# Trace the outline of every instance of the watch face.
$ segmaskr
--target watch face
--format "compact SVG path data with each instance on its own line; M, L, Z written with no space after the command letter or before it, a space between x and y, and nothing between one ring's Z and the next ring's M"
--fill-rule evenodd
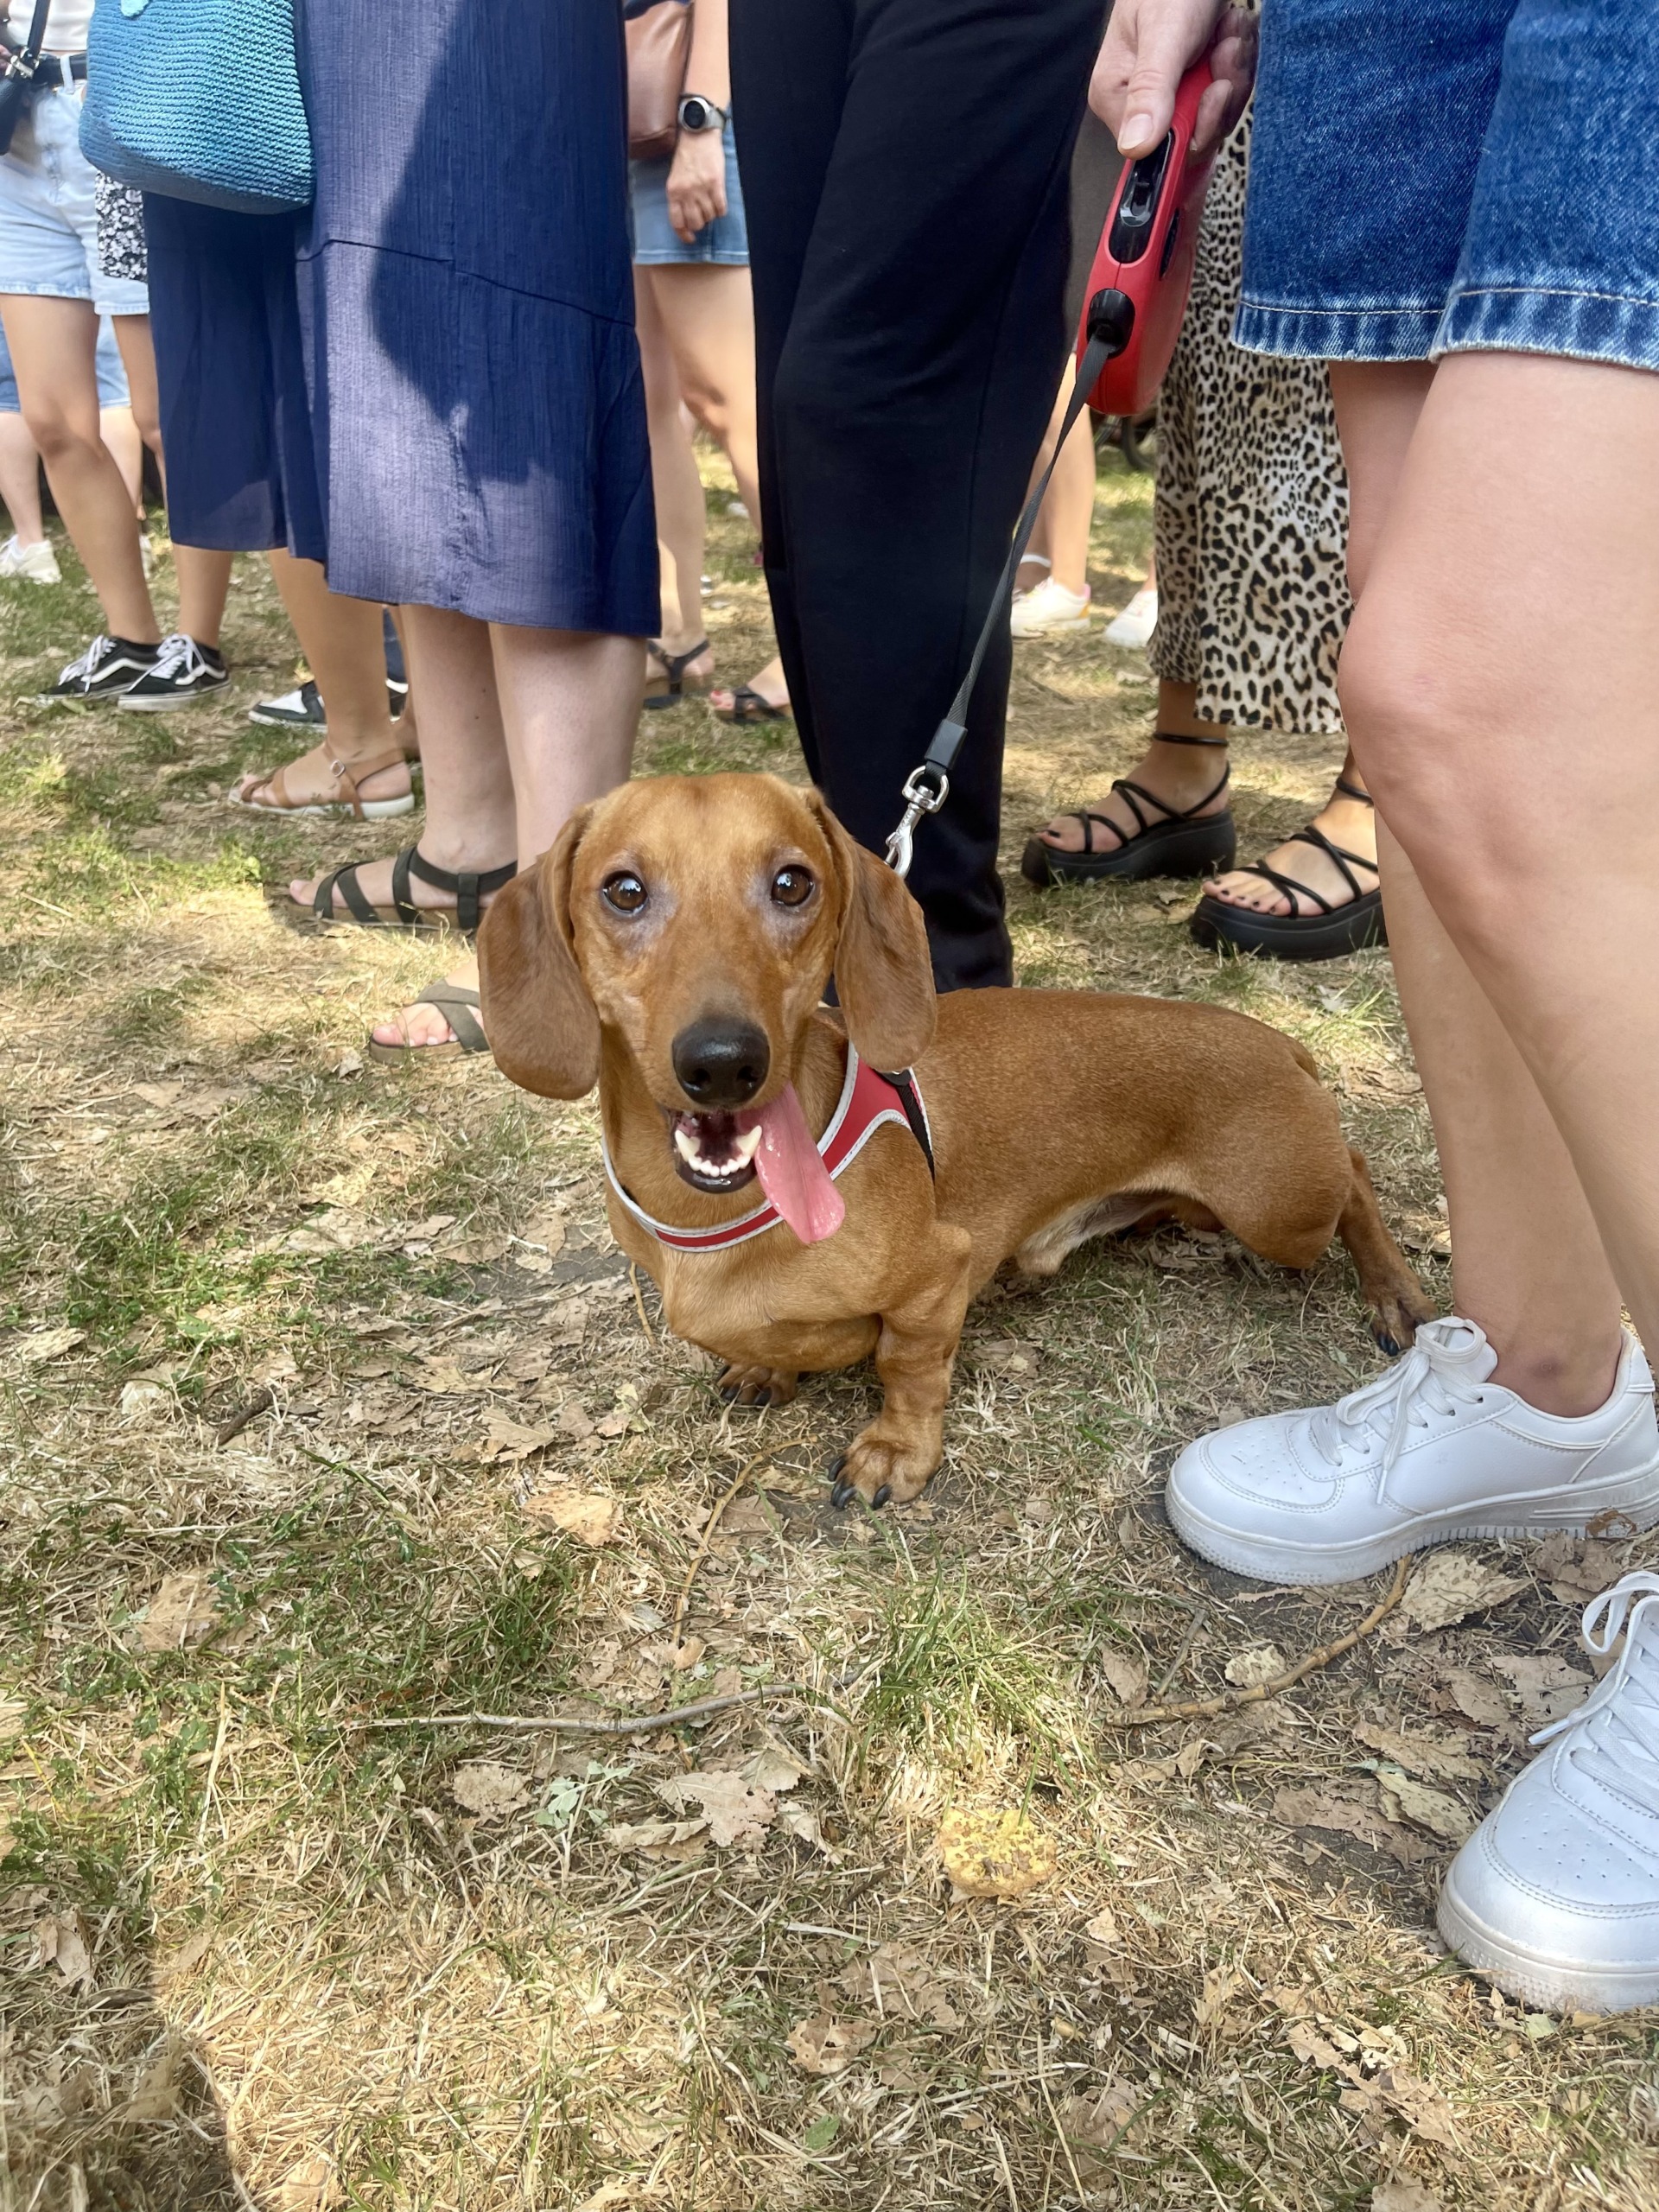
M705 130L712 127L716 119L715 112L709 102L701 96L688 95L681 102L679 118L682 126L696 132Z

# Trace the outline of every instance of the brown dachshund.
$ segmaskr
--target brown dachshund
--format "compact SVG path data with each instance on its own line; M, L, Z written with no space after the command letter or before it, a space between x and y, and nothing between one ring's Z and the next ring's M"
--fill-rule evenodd
M599 1082L613 1230L621 1248L656 1280L671 1329L728 1363L721 1388L744 1402L785 1402L803 1371L847 1368L874 1352L885 1402L836 1468L836 1501L915 1498L940 1463L948 1384L968 1303L1005 1260L1047 1275L1084 1240L1166 1217L1230 1230L1254 1251L1288 1268L1312 1266L1337 1234L1351 1250L1383 1347L1400 1350L1433 1310L1381 1218L1370 1180L1303 1047L1252 1019L1214 1007L1121 995L996 988L935 997L922 915L899 878L849 838L819 796L765 776L720 774L632 782L576 813L543 861L496 897L480 933L482 1008L496 1061L513 1081L542 1096L575 1099ZM914 1085L893 1085L872 1072L914 1070ZM842 1018L820 1004L833 970Z

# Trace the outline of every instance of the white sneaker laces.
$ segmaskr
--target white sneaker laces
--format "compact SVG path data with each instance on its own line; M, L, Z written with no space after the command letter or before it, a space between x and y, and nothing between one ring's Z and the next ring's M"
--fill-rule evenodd
M194 640L185 633L174 633L164 639L158 648L156 659L149 674L167 681L179 677L192 677L208 665Z
M1637 1570L1595 1599L1582 1615L1585 1646L1599 1658L1609 1656L1623 1634L1625 1646L1615 1664L1580 1707L1529 1738L1537 1746L1569 1732L1578 1732L1568 1758L1649 1814L1659 1818L1659 1573Z
M1397 1363L1370 1383L1313 1416L1311 1429L1313 1443L1331 1465L1340 1471L1349 1452L1370 1461L1380 1443L1383 1447L1378 1494L1412 1431L1428 1427L1431 1415L1448 1416L1477 1402L1484 1375L1488 1346L1484 1334L1469 1324L1444 1319L1419 1326L1413 1348Z
M63 669L59 680L61 685L78 679L87 683L94 677L104 661L115 649L113 639L99 634L92 639L81 656Z

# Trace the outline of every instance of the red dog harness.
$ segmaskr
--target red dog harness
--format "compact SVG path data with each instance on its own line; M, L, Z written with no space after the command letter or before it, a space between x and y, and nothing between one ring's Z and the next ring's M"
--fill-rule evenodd
M924 1151L931 1173L934 1165L931 1127L914 1076L907 1070L892 1075L880 1073L863 1063L849 1041L844 1084L836 1109L817 1147L831 1179L838 1179L882 1124L892 1122L910 1129ZM782 1218L770 1203L718 1227L701 1230L677 1228L654 1219L641 1209L618 1178L607 1143L602 1141L603 1164L612 1189L633 1218L663 1244L679 1252L701 1253L724 1250L765 1233Z

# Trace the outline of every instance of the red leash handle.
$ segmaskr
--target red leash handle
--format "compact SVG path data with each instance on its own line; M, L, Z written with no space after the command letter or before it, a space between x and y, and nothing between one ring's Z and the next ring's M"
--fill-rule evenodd
M1114 342L1114 354L1091 388L1089 404L1098 413L1132 418L1151 407L1173 357L1188 298L1205 196L1214 163L1213 153L1194 162L1189 154L1202 95L1212 80L1208 60L1201 60L1180 80L1171 128L1160 147L1124 167L1090 273L1077 355L1080 363L1090 339L1103 337Z

